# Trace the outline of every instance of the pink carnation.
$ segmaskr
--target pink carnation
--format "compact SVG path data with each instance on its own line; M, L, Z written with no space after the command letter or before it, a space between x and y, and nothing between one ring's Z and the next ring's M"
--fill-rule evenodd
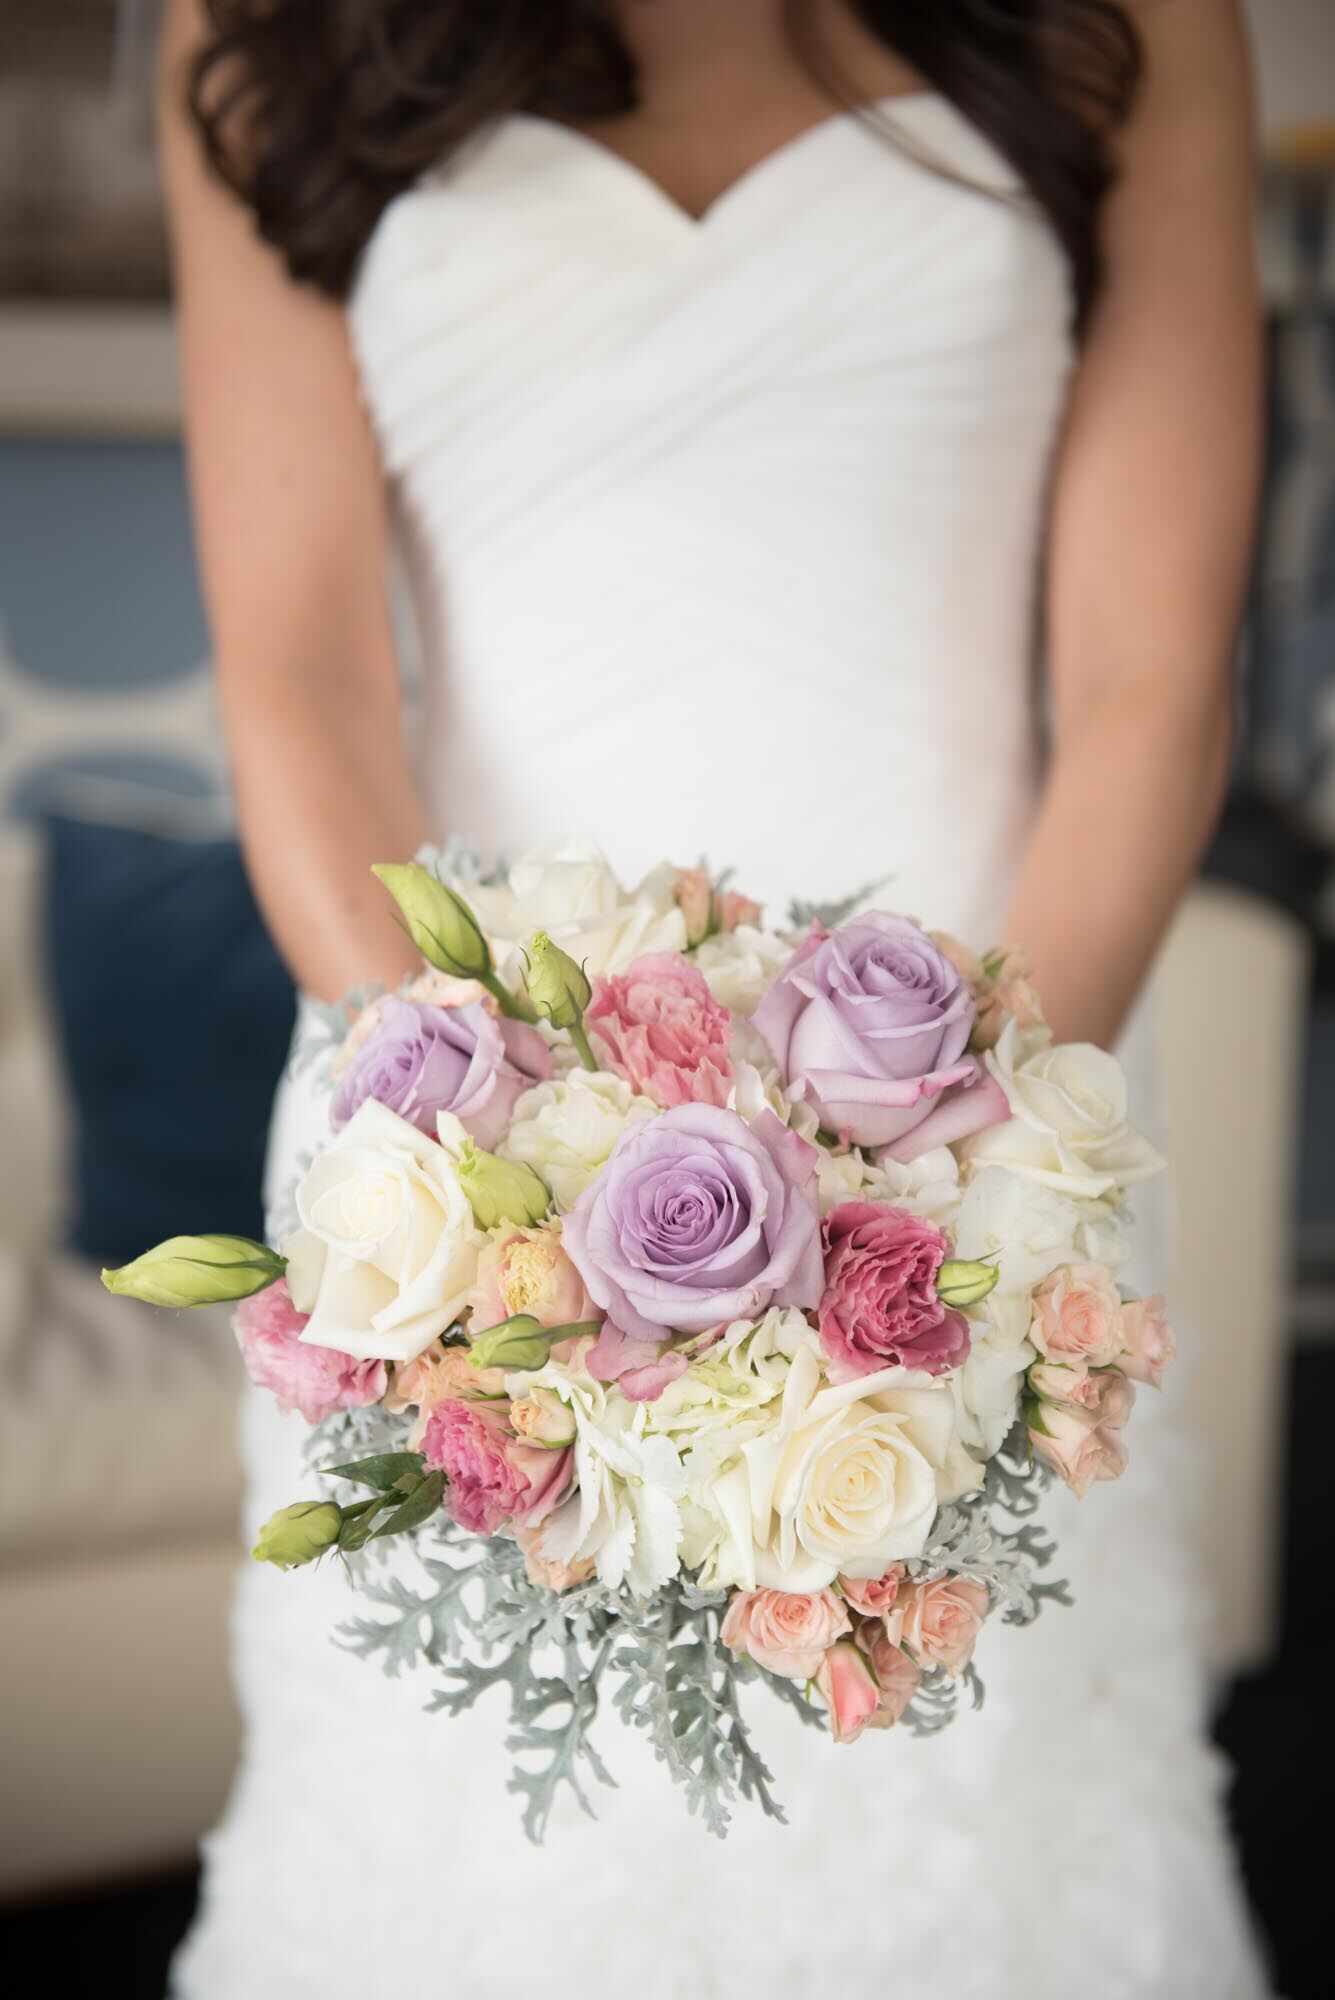
M670 953L654 953L637 958L623 975L598 975L593 982L593 998L585 1013L585 1027L597 1034L611 1068L639 1092L666 1108L694 1101L722 1107L727 1104L733 1073L728 1051L731 1020L728 1010L715 1001L702 974L686 959Z
M547 1517L568 1488L573 1470L573 1453L525 1444L516 1437L509 1422L508 1405L445 1400L431 1414L422 1444L427 1464L445 1472L449 1487L448 1504L457 1522L469 1531L488 1536L510 1520L529 1527Z
M825 1288L817 1316L826 1356L852 1371L866 1374L896 1363L938 1374L966 1359L970 1344L967 1320L941 1302L936 1290L936 1277L949 1249L946 1238L933 1224L906 1211L861 1199L839 1205L824 1222Z
M383 1360L358 1360L342 1351L303 1343L300 1336L310 1317L296 1310L286 1280L281 1279L267 1289L241 1302L233 1315L233 1324L249 1379L258 1386L273 1392L284 1414L297 1409L309 1424L317 1425L341 1410L377 1403L386 1392L387 1376Z

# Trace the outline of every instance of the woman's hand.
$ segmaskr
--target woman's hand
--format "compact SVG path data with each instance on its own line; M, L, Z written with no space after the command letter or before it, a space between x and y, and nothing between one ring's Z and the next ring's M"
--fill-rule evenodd
M1055 746L1044 796L1005 932L1027 949L1057 1034L1108 1043L1115 1037L1212 828L1227 773L1236 626L1252 541L1262 422L1260 311L1253 251L1255 168L1248 62L1234 0L1147 0L1132 8L1145 41L1146 80L1121 146L1123 176L1104 213L1106 277L1087 332L1056 471L1047 576L1047 633Z
M374 977L393 983L419 961L393 922L392 905L369 872L372 861L408 859L427 834L404 751L398 673L385 595L387 540L381 472L357 385L344 316L339 307L291 281L276 254L258 239L250 217L209 172L183 101L185 67L204 30L200 0L170 0L160 59L160 147L168 199L180 320L193 506L242 837L259 901L298 983L323 998Z

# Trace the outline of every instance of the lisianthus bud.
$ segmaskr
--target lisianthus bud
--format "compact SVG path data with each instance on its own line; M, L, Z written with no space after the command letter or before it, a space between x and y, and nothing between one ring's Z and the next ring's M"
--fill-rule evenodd
M530 942L525 953L525 982L530 998L539 1014L559 1030L581 1026L584 1011L591 999L591 985L582 968L543 931L537 931Z
M550 1191L535 1170L521 1162L508 1160L477 1147L470 1138L464 1137L456 1166L457 1178L467 1196L478 1224L485 1230L508 1224L523 1228L538 1224L548 1215L551 1205Z
M475 1369L496 1368L512 1370L535 1370L544 1366L549 1356L552 1334L530 1315L517 1315L481 1332L471 1342L469 1360Z
M493 973L490 949L472 910L458 895L419 862L403 864L375 864L372 871L396 900L413 944L427 962L439 970L459 977L485 980Z
M511 1403L510 1420L514 1431L527 1443L553 1449L560 1449L574 1443L576 1427L572 1409L551 1389L538 1387Z
M948 1260L942 1263L937 1274L936 1293L943 1303L954 1308L965 1308L979 1303L990 1294L998 1282L999 1270L996 1265L979 1261Z
M101 1281L111 1293L133 1297L152 1305L177 1308L201 1306L244 1299L275 1283L287 1266L284 1258L266 1246L242 1237L222 1235L173 1236L122 1267L102 1270Z
M342 1525L342 1509L333 1502L306 1501L295 1503L276 1512L261 1528L252 1553L255 1559L287 1569L301 1566L315 1559L336 1542Z

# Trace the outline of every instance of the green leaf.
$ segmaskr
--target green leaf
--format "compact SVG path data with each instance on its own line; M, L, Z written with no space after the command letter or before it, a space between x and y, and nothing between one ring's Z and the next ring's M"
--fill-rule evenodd
M431 1517L441 1506L446 1485L445 1474L439 1470L433 1470L422 1479L413 1492L388 1514L373 1531L373 1538L379 1538L407 1531L416 1527Z
M405 1474L422 1474L426 1461L421 1453L400 1451L377 1454L354 1462L318 1468L325 1476L338 1477L369 1486L381 1492L389 1492Z

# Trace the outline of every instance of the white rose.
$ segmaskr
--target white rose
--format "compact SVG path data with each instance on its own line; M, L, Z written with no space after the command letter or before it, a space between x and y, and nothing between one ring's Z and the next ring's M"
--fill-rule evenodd
M735 1014L749 1017L793 953L793 944L781 936L743 924L731 932L708 936L693 953L694 961L709 986L715 1000Z
M681 952L686 946L686 921L672 894L679 871L668 863L652 871L633 892L623 889L598 847L587 842L570 841L533 849L512 867L507 884L497 886L457 885L474 910L507 977L514 979L521 967L517 949L541 929L591 973L620 971L645 952Z
M961 1155L970 1162L1004 1165L1038 1183L1071 1196L1094 1198L1116 1195L1119 1189L1158 1172L1165 1162L1154 1147L1127 1119L1127 1082L1117 1058L1092 1044L1054 1044L1040 1033L1022 1031L1012 1019L984 1060L1004 1089L1011 1108L1010 1119L959 1142Z
M563 1079L541 1083L519 1096L509 1130L497 1150L501 1156L530 1165L548 1185L558 1210L565 1212L604 1165L626 1125L656 1115L657 1107L611 1072L576 1070Z
M308 1344L340 1350L358 1358L406 1362L416 1357L459 1316L476 1276L478 1252L483 1242L469 1203L442 1148L375 1100L366 1100L305 1174L295 1194L301 1227L283 1246L294 1305L311 1316L300 1337Z
M1027 1339L1032 1307L1028 1294L1003 1295L994 1291L983 1305L970 1312L972 1343L968 1358L950 1377L955 1394L958 1431L963 1444L988 1459L1000 1449L1018 1414L1025 1373L1037 1353Z
M752 1519L756 1532L756 1582L762 1587L808 1593L830 1584L839 1573L870 1580L881 1576L892 1562L921 1555L942 1500L959 1492L953 1396L946 1382L930 1387L904 1386L912 1371L890 1369L840 1385L819 1386L810 1350L809 1395L800 1381L789 1387L777 1432L755 1441L746 1452ZM793 1373L803 1369L804 1355L797 1356Z

